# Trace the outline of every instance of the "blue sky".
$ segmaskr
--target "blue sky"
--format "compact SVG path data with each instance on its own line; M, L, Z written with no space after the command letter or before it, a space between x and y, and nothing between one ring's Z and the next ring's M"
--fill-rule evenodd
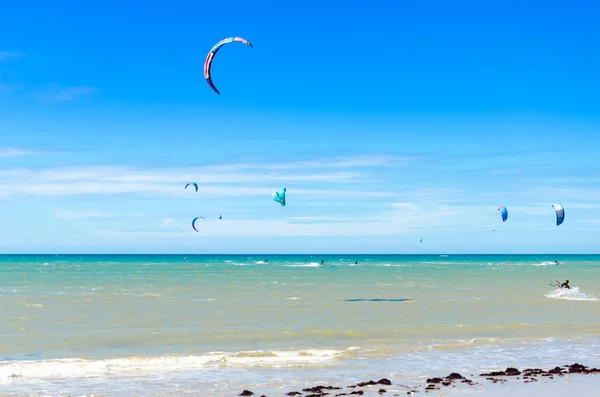
M599 54L600 28L595 19L600 7L592 2L461 2L376 1L372 2L219 2L93 1L21 2L4 5L0 23L0 248L1 252L112 253L309 253L421 253L600 252L600 168L597 161L600 148ZM222 93L216 96L203 79L203 63L210 46L227 36L241 36L253 42L254 49L235 42L222 48L213 63L213 81ZM282 208L269 197L278 187L288 188L288 205ZM552 206L561 202L566 208L566 222L557 228ZM206 217L196 234L189 223L196 215ZM497 208L503 205L509 209L509 220L502 224ZM198 194L182 187L194 180L201 186Z

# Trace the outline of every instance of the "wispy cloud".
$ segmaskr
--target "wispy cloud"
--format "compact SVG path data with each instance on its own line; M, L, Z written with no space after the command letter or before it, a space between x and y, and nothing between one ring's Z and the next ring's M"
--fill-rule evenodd
M404 166L412 164L422 158L417 156L408 156L404 157L400 156L380 155L362 155L351 157L335 157L326 159L322 159L303 161L284 161L276 163L270 162L258 162L236 163L204 167L206 171L217 171L221 172L228 171L238 171L255 169L266 170L296 170L319 169L323 170L334 169L357 168L384 167Z
M0 61L9 61L20 58L24 57L27 55L25 53L16 51L0 51Z
M335 217L329 216L295 216L287 218L292 221L308 221L306 222L315 221L331 221L338 220L340 219Z
M165 219L161 219L161 225L157 227L162 228L163 228L167 227L171 225L175 222L175 219L171 218L163 218Z
M220 166L168 168L164 169L152 168L143 169L131 167L112 166L63 167L57 168L35 169L17 168L0 170L0 196L16 196L20 195L51 196L126 194L145 194L168 195L182 197L195 197L250 196L270 195L275 188L286 186L294 196L337 195L344 194L351 198L358 197L380 197L392 194L374 189L349 190L349 186L374 184L374 179L370 175L357 171L332 171L326 166L317 167L308 171L304 162L283 162L272 168L269 164L233 164ZM192 195L189 191L184 191L181 185L192 181L200 184L200 190ZM360 167L356 164L342 164L340 159L337 168L351 167ZM330 164L336 160L324 160L323 164ZM322 184L335 184L336 188L324 186ZM374 160L367 164L375 164ZM276 168L283 167L281 171Z
M528 205L514 206L510 207L509 223L503 224L495 207L478 203L476 198L466 204L446 203L445 196L435 197L436 204L424 201L386 202L382 208L354 212L344 211L329 215L280 216L260 219L249 219L245 216L225 216L223 220L217 220L216 216L207 218L199 232L190 232L190 217L179 217L157 218L152 216L142 223L135 224L118 217L120 224L106 224L99 220L94 229L95 237L108 239L115 238L130 239L134 238L147 239L183 239L188 241L199 236L213 237L334 236L376 236L403 235L426 236L441 230L454 231L459 234L472 232L491 233L492 228L497 228L499 234L505 229L511 233L533 232L550 228L554 223L553 213L544 205L534 202ZM595 218L570 219L569 222L577 227L597 228L600 223ZM586 203L572 203L571 211L591 210ZM84 212L80 214L69 214L71 218L82 218L86 215L101 217L101 214ZM415 190L406 195L415 200L421 200L422 192ZM453 235L452 239L457 240L459 236Z
M41 88L28 87L10 78L7 82L6 71L4 74L0 69L0 91L7 92L13 92L21 89L32 95L36 98L43 102L50 103L64 102L76 100L84 96L87 96L98 92L98 88L87 86L61 86L55 83L50 83ZM0 51L0 62L7 62L28 56L25 53L16 51Z
M412 227L398 223L374 221L366 222L340 222L304 223L282 220L207 220L197 232L190 232L189 219L178 219L176 228L171 231L145 230L118 230L102 228L97 230L97 234L102 237L111 238L115 237L126 238L181 238L192 239L200 236L213 237L261 237L284 236L371 236L392 235L411 231Z
M41 100L48 103L53 103L71 101L78 99L83 96L90 95L95 93L99 90L93 87L83 86L61 87L54 83L51 83L46 86L42 93L35 95Z
M0 70L0 92L5 93L15 92L16 91L23 88L23 85L15 82L11 77L13 77L6 73Z
M459 241L461 233L491 233L492 228L498 228L498 233L531 233L537 230L550 230L554 221L553 211L546 199L562 202L565 206L569 223L560 230L576 225L589 229L597 226L593 221L581 222L599 206L590 199L599 197L596 190L564 185L558 189L551 185L546 186L514 187L506 192L503 184L487 190L473 184L440 184L439 179L422 180L418 183L399 183L396 172L379 172L378 167L404 166L404 160L392 157L370 155L351 158L329 158L306 161L252 162L190 167L129 167L120 165L36 168L0 168L0 197L12 198L16 204L32 197L53 198L46 205L62 200L63 208L55 213L57 218L72 221L86 221L86 225L78 224L89 238L126 240L138 238L148 241L170 238L177 242L181 238L187 241L198 236L226 237L307 236L384 236L407 234L412 238L430 236L436 233L451 233L453 241ZM283 210L269 200L272 191L282 186L288 187L288 206ZM203 215L207 218L199 232L190 232L190 220L197 215ZM510 221L502 223L497 212L498 205L508 205ZM223 199L244 196L244 200L205 200L199 207L194 200L209 198ZM198 192L183 189L187 182L197 182L200 188ZM82 195L113 196L95 200L80 200ZM373 175L391 179L374 182ZM79 208L92 203L97 207ZM221 211L224 219L216 220ZM86 227L91 222L94 228Z
M385 155L362 155L364 156L346 157L341 157L330 159L314 161L302 161L278 164L271 164L266 166L267 169L321 169L336 168L381 167L407 165L417 160L420 157L405 157Z
M58 218L74 221L85 220L93 218L108 218L113 216L113 215L105 212L93 210L56 210L54 215Z
M407 212L416 211L421 211L421 207L418 205L414 203L392 203L391 205L396 208L407 211Z
M48 183L40 182L34 183L21 181L21 182L0 186L0 196L15 196L19 195L40 196L51 196L104 195L129 194L143 194L157 196L167 196L192 199L205 198L257 196L269 196L273 191L274 187L232 186L205 186L197 193L186 195L181 186L176 184L140 183L71 182L67 183ZM289 191L294 197L315 197L320 198L330 196L336 196L338 201L350 198L355 198L392 196L392 192L370 191L358 191L346 189L318 189L298 188Z
M199 236L214 237L269 237L280 236L359 236L379 236L407 234L421 232L434 228L445 227L469 226L476 230L482 229L481 221L482 216L464 216L469 212L468 208L459 207L449 210L437 210L431 207L411 203L410 208L414 209L411 213L395 208L375 213L346 214L345 216L316 216L294 217L274 219L207 219L197 233L190 233L189 218L173 218L168 220L170 231L161 231L157 230L165 227L164 223L150 228L133 230L100 228L97 231L99 236L106 238L176 238L193 239ZM395 207L393 202L389 207Z
M88 220L93 219L111 219L116 218L126 220L133 218L147 218L153 216L153 214L148 212L129 212L129 213L121 211L109 212L96 209L58 209L53 212L56 218L74 221Z
M25 156L37 155L41 153L42 152L32 150L13 148L0 148L0 158L20 157Z
M12 73L8 72L5 70L0 69L0 93L11 93L18 90L18 89L22 88L22 85L14 81L14 77ZM4 63L18 59L24 57L25 55L24 53L15 51L0 51L0 63Z
M471 207L458 205L445 205L433 204L425 202L405 202L401 203L389 203L392 209L381 211L372 217L383 222L400 223L404 224L407 229L412 230L421 230L434 227L453 226L467 223L472 224L481 221L482 217L478 212ZM419 195L417 192L413 197L418 200Z
M79 181L111 182L130 183L185 183L193 181L199 184L213 183L224 184L228 183L259 182L269 181L274 182L280 181L297 182L331 182L368 183L366 179L361 179L361 174L348 172L328 173L293 174L258 172L247 173L211 172L203 167L191 167L156 169L140 169L129 167L107 166L105 167L69 167L45 169L41 170L17 169L0 171L0 178L4 176L18 176L46 181L74 182Z

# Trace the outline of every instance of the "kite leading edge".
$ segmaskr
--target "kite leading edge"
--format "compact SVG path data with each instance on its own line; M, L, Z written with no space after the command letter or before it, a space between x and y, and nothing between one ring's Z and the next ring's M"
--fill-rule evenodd
M253 48L253 44L247 40L243 38L239 37L229 37L220 41L212 47L207 56L205 61L204 68L204 76L207 82L212 89L219 95L221 95L219 91L212 82L211 71L212 64L214 57L221 47L226 44L234 42L240 42Z

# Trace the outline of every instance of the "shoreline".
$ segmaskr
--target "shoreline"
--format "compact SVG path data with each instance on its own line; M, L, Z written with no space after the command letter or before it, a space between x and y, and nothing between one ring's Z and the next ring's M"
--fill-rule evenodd
M398 384L387 378L382 378L378 380L370 380L345 386L336 386L325 384L304 387L300 390L291 390L278 395L305 397L325 397L390 395L395 396L405 395L412 396L419 394L426 395L449 396L467 393L485 393L485 396L505 396L509 388L511 397L541 396L578 395L583 396L592 395L589 389L598 390L600 379L594 375L600 375L600 369L583 365L578 363L563 365L546 370L539 368L530 368L520 369L513 367L508 367L504 370L484 373L464 375L457 372L453 372L444 377L437 376L429 378L421 385L409 386ZM274 393L267 394L246 389L234 396L274 397ZM541 386L552 384L551 391ZM583 375L593 375L584 381L582 381ZM577 384L571 383L573 379L578 379Z

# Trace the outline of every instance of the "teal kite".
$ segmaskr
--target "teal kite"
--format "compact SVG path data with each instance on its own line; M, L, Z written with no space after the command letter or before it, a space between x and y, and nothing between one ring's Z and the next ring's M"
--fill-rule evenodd
M286 204L285 194L287 189L286 188L282 188L272 194L272 199L276 202L281 204L281 206L285 206Z

